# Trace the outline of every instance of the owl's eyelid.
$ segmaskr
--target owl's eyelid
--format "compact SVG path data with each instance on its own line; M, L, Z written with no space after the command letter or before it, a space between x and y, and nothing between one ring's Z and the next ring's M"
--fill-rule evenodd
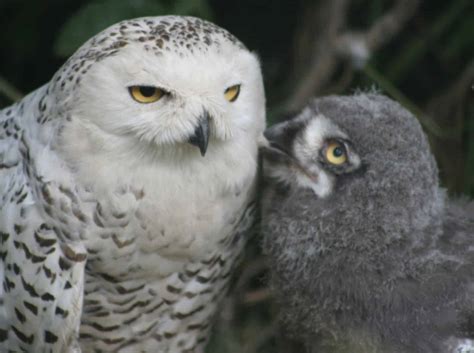
M351 143L348 139L343 136L332 136L324 139L323 146L323 147L327 147L329 144L334 143L338 143L342 145L347 148L348 147L350 147Z
M230 91L230 90L237 89L238 93L239 91L239 96L242 89L242 84L240 83L236 83L238 84L234 84L229 86L224 90L224 94Z
M134 87L150 87L158 89L162 91L164 95L170 95L172 92L173 91L169 89L161 86L157 86L152 84L130 84L126 86L128 90L129 90Z
M240 87L242 87L242 83L235 83L237 84L232 84L227 86L226 91L233 88L238 87L242 88Z
M344 152L347 156L348 158L351 153L351 149L352 150L350 141L346 139L343 137L338 136L336 137L330 137L325 139L319 152L319 155L324 156L325 156L325 153L330 146L332 144L336 143L341 145L344 150ZM349 162L349 157L348 159L345 163Z

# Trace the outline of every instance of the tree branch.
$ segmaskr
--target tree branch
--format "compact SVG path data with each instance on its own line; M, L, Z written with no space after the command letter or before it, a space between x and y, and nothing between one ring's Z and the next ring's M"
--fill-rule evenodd
M390 40L403 29L403 27L408 20L413 17L420 3L420 0L398 0L392 9L375 22L365 35L367 46L370 51L374 51L386 43Z
M303 60L299 61L299 57L294 58L295 63L299 63L302 61L304 66L303 71L299 78L299 83L295 89L293 94L286 105L287 110L298 110L315 92L319 91L328 80L335 69L336 63L334 59L335 54L334 50L333 43L341 29L345 24L347 7L350 0L325 0L317 7L310 5L308 14L301 30L297 32L297 36L307 37L306 43L300 43L300 46L307 46L299 50L309 53L309 60L305 60L309 64L305 64Z
M473 108L473 102L469 100L472 95L474 89L473 85L474 79L474 60L472 60L463 70L452 84L447 87L440 93L432 97L428 102L425 109L427 115L441 127L443 133L438 135L432 136L432 145L446 186L451 192L460 193L465 191L463 186L470 182L466 172L467 165L466 162L466 150L463 144L469 141L469 134L465 134L469 128L469 119L471 118L467 110Z
M330 1L322 1L319 7L311 7L312 12L312 23L316 22L321 24L315 31L313 26L308 25L306 19L304 26L307 30L312 29L311 40L307 44L312 47L306 50L311 54L311 58L304 73L301 74L293 94L285 105L286 110L298 110L314 95L319 93L333 75L340 60L348 60L353 67L357 69L364 67L374 51L393 38L402 29L405 24L414 14L421 0L398 0L390 10L376 21L367 31L361 32L350 30L342 30L346 23L347 11L349 0L342 0ZM300 31L296 35L301 36Z

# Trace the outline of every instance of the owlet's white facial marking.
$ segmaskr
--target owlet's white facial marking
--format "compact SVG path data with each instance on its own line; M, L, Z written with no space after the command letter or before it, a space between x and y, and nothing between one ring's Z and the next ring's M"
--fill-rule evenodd
M318 164L313 162L319 151L321 151L325 142L328 137L332 137L347 138L347 136L342 132L327 118L320 114L315 117L310 121L300 137L296 139L294 147L294 155L296 159L300 161L305 168L313 178L308 177L306 173L297 172L296 179L297 183L302 187L306 187L312 189L317 196L323 198L330 194L334 186L335 179L333 175L322 170ZM305 115L310 114L307 108L303 113Z
M278 124L267 131L268 145L263 148L265 154L274 156L265 160L264 166L265 174L289 186L311 189L318 198L325 198L331 194L335 186L336 175L342 167L347 171L359 168L361 163L357 153L350 148L347 135L329 119L322 114L312 115L311 109L307 108L291 121ZM343 158L347 159L339 166L335 165L332 160L327 158L328 148L333 143L339 144ZM275 158L276 154L280 155Z

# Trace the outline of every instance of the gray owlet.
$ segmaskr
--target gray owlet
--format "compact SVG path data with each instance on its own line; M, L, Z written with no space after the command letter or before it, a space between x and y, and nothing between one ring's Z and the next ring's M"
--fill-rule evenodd
M311 352L366 353L375 352L406 353L446 353L449 337L468 337L473 335L472 327L474 310L474 203L459 199L449 199L438 183L438 170L424 133L415 117L398 104L383 96L374 94L315 99L295 118L272 127L264 133L270 143L264 153L264 171L269 183L264 194L262 218L264 236L263 247L270 265L271 284L282 305L283 317L291 329L306 342Z
M258 142L264 128L265 114L264 93L259 62L240 42L225 30L197 18L169 16L134 19L113 25L86 42L47 83L16 104L0 111L0 246L3 292L0 313L0 351L65 352L202 352L213 315L226 290L231 272L245 242L245 233L253 220Z

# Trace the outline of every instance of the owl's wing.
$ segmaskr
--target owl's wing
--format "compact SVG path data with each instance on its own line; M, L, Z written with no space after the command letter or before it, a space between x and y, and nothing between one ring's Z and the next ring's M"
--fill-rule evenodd
M211 305L207 304L209 310L197 314L202 317L196 317L192 319L202 323L198 337L199 347L196 347L197 352L203 350L209 336L210 327L209 322L214 319L215 313L215 306L222 302L227 293L231 283L230 279L235 269L242 259L243 250L248 239L251 233L255 230L257 209L255 201L249 201L242 209L238 219L236 221L232 234L222 240L221 249L210 254L207 258L200 262L196 274L192 276L186 286L185 292L200 292L206 296L202 299L204 303L211 303ZM176 310L173 314L179 316L179 304L172 310ZM192 263L187 266L189 270L193 270L196 265ZM199 291L197 286L207 286L207 288ZM186 274L192 271L185 271Z
M82 304L85 252L80 243L66 242L62 240L58 231L48 220L43 205L49 190L40 187L41 179L31 167L32 146L28 143L28 131L22 127L28 128L29 119L26 112L38 104L34 95L26 98L21 102L0 112L0 277L2 284L0 291L0 352L81 352L76 342Z

